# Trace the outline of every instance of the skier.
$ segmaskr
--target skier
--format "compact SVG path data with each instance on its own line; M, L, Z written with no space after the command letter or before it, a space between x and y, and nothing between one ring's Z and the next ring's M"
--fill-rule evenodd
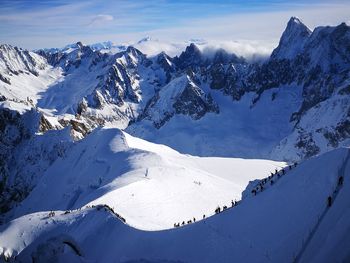
M331 207L332 203L332 197L330 196L329 195L327 199L328 207Z
M274 183L274 181L272 179L270 183L271 183L272 186Z
M338 185L341 186L343 185L343 180L344 180L343 176L340 176L338 180Z
M193 222L196 222L195 216L193 219Z
M204 215L206 214L203 214L203 218L204 220L206 216Z

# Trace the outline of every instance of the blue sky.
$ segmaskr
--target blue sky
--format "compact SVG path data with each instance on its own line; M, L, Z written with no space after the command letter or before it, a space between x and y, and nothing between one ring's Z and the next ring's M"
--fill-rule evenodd
M299 16L311 29L318 25L337 24L341 22L350 20L350 1L294 0L295 1L277 0L262 1L258 0L230 0L202 1L192 0L188 1L152 0L145 1L137 0L132 1L120 0L111 1L89 0L85 1L49 0L0 0L0 42L19 46L30 49L45 47L60 47L72 42L81 41L88 43L110 40L120 42L134 41L146 36L173 41L183 41L192 38L224 40L248 40L266 42L277 42L290 16Z

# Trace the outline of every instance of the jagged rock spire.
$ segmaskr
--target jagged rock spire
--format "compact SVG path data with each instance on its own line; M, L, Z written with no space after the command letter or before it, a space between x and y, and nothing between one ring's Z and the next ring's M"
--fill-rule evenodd
M284 32L283 33L278 46L273 52L271 56L272 59L287 59L295 57L299 53L300 53L305 43L311 34L311 30L304 24L302 22L299 18L295 17L291 17Z

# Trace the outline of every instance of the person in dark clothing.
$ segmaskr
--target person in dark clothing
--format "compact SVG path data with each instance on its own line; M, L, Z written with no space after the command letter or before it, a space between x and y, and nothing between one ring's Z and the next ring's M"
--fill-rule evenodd
M193 219L193 222L196 222L195 216Z
M330 196L329 195L327 199L328 207L331 207L332 203L332 197Z
M343 176L340 176L338 180L338 185L341 186L343 185L343 180L344 180Z
M223 206L223 210L227 210L227 206Z
M270 183L271 183L272 186L274 183L274 181L272 179Z
M294 165L295 168L297 166L297 162L295 162Z
M282 169L282 174L285 175L285 171L286 170Z
M203 218L204 220L206 216L204 215L206 214L203 214Z
M185 225L185 222L183 220L182 225Z

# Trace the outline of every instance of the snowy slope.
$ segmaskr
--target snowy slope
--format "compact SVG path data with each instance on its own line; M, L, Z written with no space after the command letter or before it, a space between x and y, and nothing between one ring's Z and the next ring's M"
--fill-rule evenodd
M294 260L309 232L315 224L320 213L325 210L326 215L311 243L318 244L318 246L309 246L312 257L306 252L302 262L347 262L350 256L345 252L350 243L349 237L344 229L349 229L350 222L344 218L349 212L348 200L350 195L349 180L350 168L349 149L339 149L305 162L289 172L268 189L254 197L246 199L236 207L220 214L194 224L176 229L151 232L138 230L125 225L113 215L103 209L90 208L64 215L62 211L57 211L55 217L47 217L48 212L30 214L14 220L0 228L1 233L0 240L2 253L8 256L18 255L18 259L25 260L32 257L44 260L58 259L63 260L110 262L278 262L290 262ZM326 209L326 199L334 190L338 182L339 170L344 165L344 185L340 190L339 196L331 208ZM330 239L332 246L327 246ZM332 228L335 232L330 232Z
M58 159L45 173L35 188L30 194L14 212L13 217L38 211L79 208L90 204L107 204L112 207L126 219L130 225L141 229L154 230L171 228L175 222L186 219L201 218L203 214L212 215L217 205L231 205L231 200L240 200L242 193L249 181L265 177L271 172L284 166L284 163L262 160L227 159L223 158L204 158L182 155L166 146L153 144L131 136L116 129L110 129L99 129L80 142L62 159ZM41 196L46 196L44 201Z
M38 54L7 45L0 45L0 76L2 79L0 82L0 95L4 96L12 101L19 102L29 103L28 99L31 100L31 104L36 103L41 97L41 93L45 92L48 88L48 86L52 85L62 77L62 70L59 68L54 68L47 64L46 60ZM8 101L6 107L14 106L15 109L17 105L11 105Z

